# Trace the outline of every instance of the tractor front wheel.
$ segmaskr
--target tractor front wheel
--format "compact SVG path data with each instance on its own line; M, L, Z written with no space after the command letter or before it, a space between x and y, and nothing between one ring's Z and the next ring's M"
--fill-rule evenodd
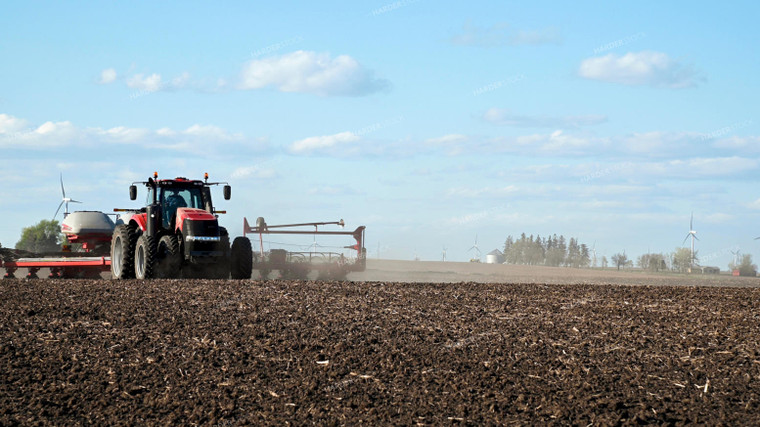
M230 252L231 250L228 231L225 227L220 227L220 241L216 249L222 253L222 255L216 264L210 267L210 271L209 278L214 279L221 279L225 280L230 278Z
M175 235L164 235L159 240L156 251L157 261L154 270L154 277L159 278L176 278L180 276L180 272L182 265L183 257L180 249L179 238Z
M135 250L134 265L134 269L135 277L140 280L150 279L154 277L154 270L156 262L156 246L154 238L143 234L138 238Z
M231 261L230 270L232 279L240 280L243 279L250 279L252 273L253 255L251 243L249 239L245 237L236 237L233 242L231 248Z

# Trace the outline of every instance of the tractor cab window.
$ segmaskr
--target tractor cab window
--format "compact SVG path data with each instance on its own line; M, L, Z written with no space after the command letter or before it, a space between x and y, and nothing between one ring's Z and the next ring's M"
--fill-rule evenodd
M211 203L212 198L211 197L211 192L209 187L204 187L203 189L203 193L204 205L202 208L211 213L213 213L213 207Z
M163 220L165 228L170 228L172 220L175 218L177 209L186 207L200 209L204 209L202 193L199 188L162 188L160 203L163 207Z

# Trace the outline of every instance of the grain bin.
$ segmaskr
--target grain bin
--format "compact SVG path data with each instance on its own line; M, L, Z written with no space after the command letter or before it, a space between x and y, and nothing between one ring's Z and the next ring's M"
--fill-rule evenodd
M500 264L504 262L504 257L502 253L497 249L495 249L487 254L486 256L486 260L485 262L489 264Z

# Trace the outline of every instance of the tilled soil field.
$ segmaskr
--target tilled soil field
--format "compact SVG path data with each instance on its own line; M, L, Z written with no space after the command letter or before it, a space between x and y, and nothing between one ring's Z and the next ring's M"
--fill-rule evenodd
M371 283L274 281L74 281L0 281L0 425L156 424L213 425L272 424L371 425L524 424L600 425L650 423L760 425L760 288L737 288L596 285Z

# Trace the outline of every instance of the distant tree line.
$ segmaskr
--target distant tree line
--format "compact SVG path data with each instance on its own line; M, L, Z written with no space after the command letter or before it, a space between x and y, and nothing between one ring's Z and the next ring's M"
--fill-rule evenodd
M518 239L509 234L505 242L503 253L506 264L537 265L561 267L585 268L590 266L597 267L597 260L591 258L589 247L585 244L580 244L577 238L566 239L563 235L554 234L547 237L528 235L522 233ZM699 266L697 252L692 253L690 249L681 247L670 253L647 253L640 256L636 260L636 264L640 269L654 272L669 271L685 273ZM758 267L752 263L751 255L744 255L739 263L729 265L729 270L738 270L741 276L757 276ZM634 268L634 262L624 252L611 255L611 267L622 268ZM607 257L601 256L601 268L608 268Z
M506 263L511 264L555 266L562 266L578 268L590 266L591 261L589 247L585 244L580 244L576 238L567 239L563 236L552 235L545 238L522 233L518 240L510 235L506 239L503 252Z
M637 264L641 269L655 272L664 271L668 270L667 256L663 254L659 253L647 253L639 256Z
M676 248L671 254L653 253L648 253L640 256L637 263L639 268L656 272L671 270L675 272L685 273L694 268L699 266L699 262L697 250L693 255L689 248ZM751 255L745 254L738 263L731 262L728 266L730 271L738 270L741 276L749 276L753 277L757 275L757 265L753 264ZM617 254L612 257L614 265L616 258L621 254Z

